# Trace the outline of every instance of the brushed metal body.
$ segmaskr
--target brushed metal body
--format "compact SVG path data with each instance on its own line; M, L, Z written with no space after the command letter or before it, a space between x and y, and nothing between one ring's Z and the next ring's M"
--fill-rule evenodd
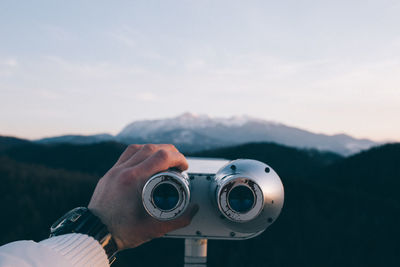
M169 233L164 237L181 238L206 239L214 239L235 240L251 238L260 234L278 217L283 205L284 195L283 186L278 175L271 167L263 163L252 160L240 160L232 161L217 159L195 158L188 158L189 168L186 173L188 174L190 183L190 202L198 204L200 209L192 221L190 225ZM226 180L240 179L245 178L257 183L262 191L262 199L258 198L258 201L262 201L262 206L253 220L247 221L234 222L228 218L221 212L217 202L217 193ZM235 168L230 167L233 164Z

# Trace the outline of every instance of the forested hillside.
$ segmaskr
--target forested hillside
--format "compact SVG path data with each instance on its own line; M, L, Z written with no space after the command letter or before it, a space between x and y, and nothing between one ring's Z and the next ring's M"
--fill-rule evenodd
M21 239L32 239L39 240L45 237L49 234L48 229L52 222L68 210L74 207L87 204L97 182L97 177L83 173L49 168L45 166L27 163L21 163L4 156L0 156L0 205L2 213L0 224L1 233L0 243Z
M224 266L391 266L399 266L398 252L399 248L398 242L400 219L400 195L396 192L400 185L400 144L392 144L375 148L347 158L343 158L333 153L303 150L267 143L256 143L197 153L196 156L219 157L231 159L238 158L251 158L260 160L269 164L281 175L285 188L285 204L279 219L262 234L256 238L244 241L209 241L209 267ZM2 212L0 244L19 239L32 239L39 240L47 236L49 226L54 220L73 207L86 205L97 181L114 163L125 146L117 143L102 143L90 145L39 145L21 140L0 138L0 207ZM183 259L183 240L158 239L135 249L122 252L114 266L181 266Z

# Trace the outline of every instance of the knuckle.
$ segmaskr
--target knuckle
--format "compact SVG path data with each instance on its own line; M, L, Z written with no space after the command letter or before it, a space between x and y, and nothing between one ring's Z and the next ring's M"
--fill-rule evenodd
M146 144L143 146L143 150L150 152L152 152L156 151L157 147L155 144Z
M157 155L156 155L159 160L163 161L167 161L169 159L170 155L170 154L167 150L163 149L160 149L157 153Z
M126 148L129 150L137 150L141 148L141 145L135 144L131 144Z

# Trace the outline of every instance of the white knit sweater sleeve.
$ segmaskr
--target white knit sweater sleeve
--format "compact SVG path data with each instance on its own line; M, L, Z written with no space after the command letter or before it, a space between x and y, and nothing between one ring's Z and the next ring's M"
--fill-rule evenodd
M98 241L87 235L73 233L49 238L37 243L33 241L18 241L10 243L0 247L0 267L73 267L90 267L94 266L103 267L109 267L107 256L104 250L101 246Z

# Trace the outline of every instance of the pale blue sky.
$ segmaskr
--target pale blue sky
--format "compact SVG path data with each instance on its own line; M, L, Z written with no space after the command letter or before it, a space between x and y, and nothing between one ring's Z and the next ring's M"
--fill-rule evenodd
M169 117L178 115L186 111L220 117L244 114L328 134L345 132L358 137L367 137L376 140L400 140L400 2L396 0L330 1L231 1L203 0L169 1L13 1L1 0L0 5L0 134L32 138L70 133L89 134L103 132L116 133L133 120Z

